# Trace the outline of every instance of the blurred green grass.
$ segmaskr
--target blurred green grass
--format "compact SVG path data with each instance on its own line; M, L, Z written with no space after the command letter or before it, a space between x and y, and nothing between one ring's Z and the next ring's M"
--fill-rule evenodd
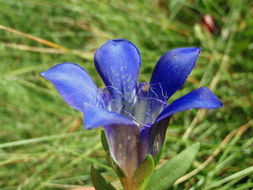
M209 164L193 177L174 187L174 189L249 189L253 187L253 148L252 110L253 93L253 3L249 0L219 0L215 1L207 0L170 0L121 1L113 0L109 1L73 0L0 0L0 25L14 29L33 36L41 38L79 52L79 56L70 51L64 52L5 30L0 30L0 190L21 189L66 189L89 185L89 165L93 161L103 174L117 185L115 175L105 164L104 154L100 142L100 130L84 130L80 119L81 115L65 104L51 84L40 76L39 73L60 62L74 62L83 66L91 75L99 87L103 87L101 80L95 70L93 63L93 52L109 38L125 38L135 43L139 48L142 55L142 64L139 81L148 81L156 62L163 53L175 47L198 46L202 48L202 52L196 66L184 87L174 95L171 101L200 86L210 86L225 105L219 110L199 111L193 110L175 115L168 129L163 159L169 159L185 147L197 141L201 143L201 148L197 158L190 170L198 168L215 150L232 131L242 126L239 131L226 142L221 151ZM217 28L216 33L210 33L205 29L201 20L207 13L214 18Z

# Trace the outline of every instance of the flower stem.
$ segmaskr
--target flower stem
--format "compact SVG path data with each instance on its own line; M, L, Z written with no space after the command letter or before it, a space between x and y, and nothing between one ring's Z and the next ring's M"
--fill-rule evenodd
M138 190L138 189L134 184L132 178L122 178L121 181L122 185L124 189L125 190Z

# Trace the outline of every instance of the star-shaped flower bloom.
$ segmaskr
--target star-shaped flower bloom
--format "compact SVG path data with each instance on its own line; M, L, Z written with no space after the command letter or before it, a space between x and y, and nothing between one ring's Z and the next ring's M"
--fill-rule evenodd
M135 45L129 41L122 39L108 41L96 51L94 59L96 68L105 84L105 89L98 89L86 71L81 67L72 63L65 63L59 64L40 74L52 82L62 97L70 106L84 114L84 124L86 129L90 129L102 126L104 127L106 134L111 156L124 172L126 176L131 177L136 169L149 153L155 160L163 144L167 127L171 116L176 113L194 108L203 108L212 109L221 107L222 103L208 88L203 87L193 91L185 95L168 105L167 101L176 91L182 87L194 66L200 52L200 48L178 48L167 52L160 58L155 67L149 83L142 83L138 84L137 80L141 63L141 56L139 51Z

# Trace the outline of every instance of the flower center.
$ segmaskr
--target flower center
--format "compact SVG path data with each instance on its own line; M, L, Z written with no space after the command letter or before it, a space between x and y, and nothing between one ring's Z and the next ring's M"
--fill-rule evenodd
M121 114L122 114L129 117L129 116L142 125L146 125L150 126L153 122L154 123L158 115L159 115L166 105L165 103L157 99L153 98L146 98L135 96L133 101L131 102L125 102L125 108L121 110Z
M167 103L155 98L150 98L141 96L137 96L135 93L130 100L131 101L123 99L121 95L115 97L120 97L122 98L118 98L112 99L113 98L108 98L106 103L107 107L108 110L111 111L119 113L134 120L134 121L138 126L143 127L149 127L155 121L157 117L161 112L167 105Z

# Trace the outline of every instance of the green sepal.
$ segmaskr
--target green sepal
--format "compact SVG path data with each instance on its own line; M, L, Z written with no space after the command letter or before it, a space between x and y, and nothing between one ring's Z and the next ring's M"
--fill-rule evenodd
M155 166L153 158L151 155L148 155L138 167L134 173L133 177L132 178L133 184L135 188L136 189L140 190L144 190L148 183L153 172Z
M166 190L173 185L174 182L179 178L185 174L190 167L196 156L198 152L199 148L199 143L197 143L187 148L176 156L163 165L160 169L156 170L151 177L151 178L146 189L147 190Z
M106 158L107 162L113 169L118 176L120 178L124 178L125 176L124 172L122 170L112 158L111 159L109 148L108 142L104 131L102 129L101 134L101 139L102 145L106 153Z
M106 154L106 158L107 162L113 169L119 178L124 178L125 176L124 172L122 170L118 165L111 157L109 152L107 153Z
M106 181L102 175L94 168L93 164L92 163L90 170L90 174L92 183L96 190L116 190L110 183Z
M158 164L161 158L161 156L163 152L165 144L165 141L164 141L162 146L159 152L156 157L154 162L156 167L157 163Z
M105 152L109 152L109 147L106 136L104 130L102 130L101 133L101 139L102 145L105 151Z

